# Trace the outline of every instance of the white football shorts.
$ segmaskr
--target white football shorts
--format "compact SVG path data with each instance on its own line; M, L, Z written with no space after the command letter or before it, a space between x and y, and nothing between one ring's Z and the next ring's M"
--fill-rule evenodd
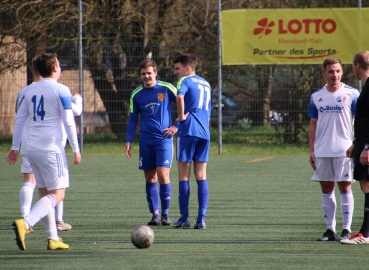
M47 190L54 190L69 187L69 178L68 165L65 153L52 153L33 151L26 154L28 158L35 177L38 188L47 188Z
M21 172L22 174L27 173L33 173L33 171L30 164L27 156L23 155L22 154L22 159Z
M345 157L316 157L314 162L316 169L314 174L311 179L315 181L325 181L338 182L343 181L354 182L353 178L352 163L351 158Z

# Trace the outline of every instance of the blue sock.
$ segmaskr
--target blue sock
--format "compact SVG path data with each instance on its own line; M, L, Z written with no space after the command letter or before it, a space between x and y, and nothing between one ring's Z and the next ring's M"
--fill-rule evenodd
M159 192L156 183L147 183L146 181L146 189L147 201L150 213L154 213L157 210L159 210Z
M198 205L199 203L198 213L197 222L201 222L202 219L206 220L205 219L206 213L208 206L208 198L209 196L208 183L206 179L202 180L198 180L197 182L198 188Z
M170 206L171 192L171 184L169 183L167 184L161 184L160 187L160 197L162 210L162 214L168 215L169 210Z
M189 213L189 206L190 188L189 181L179 181L179 194L178 198L179 204L179 208L182 220L184 221L188 219Z

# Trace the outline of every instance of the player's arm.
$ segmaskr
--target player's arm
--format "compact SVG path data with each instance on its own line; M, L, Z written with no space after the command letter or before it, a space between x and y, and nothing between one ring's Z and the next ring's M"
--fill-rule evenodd
M133 100L134 99L131 99L132 107L130 111L130 113L127 125L126 142L125 149L125 153L128 158L130 158L132 157L131 150L131 143L132 143L138 121L139 110L138 107Z
M78 94L74 94L72 98L72 107L73 115L75 116L79 116L82 114L83 108L83 104L82 106L83 101L81 96Z
M74 155L74 159L73 164L77 165L78 164L80 163L81 159L80 150L79 148L77 134L76 129L73 112L72 111L72 100L69 89L65 89L65 92L63 89L59 94L59 109L61 117L64 127L69 143L72 148Z
M176 101L177 105L178 119L179 122L182 122L186 120L186 116L184 112L184 96L179 94L180 95L177 95Z
M357 100L360 94L358 90L356 90L353 92L352 99L351 107L352 117L352 128L354 131L355 114L356 114ZM348 157L352 157L354 145L355 140L356 136L354 135L353 141L351 146L346 150L346 156Z
M177 119L172 125L168 128L163 129L164 133L163 137L172 137L176 132L177 134L179 123ZM172 87L168 87L169 91L168 91L170 98L171 101L175 103L176 103L177 91L177 90L174 86L170 85ZM171 111L168 112L171 114Z
M316 130L318 118L312 118L310 119L309 132L309 140L310 152L309 161L314 170L316 169L316 167L314 163L315 160L314 145L315 140L316 136Z
M61 112L62 120L67 136L69 143L72 148L74 155L74 159L73 164L77 165L78 164L80 163L81 159L80 151L78 143L78 141L74 119L74 117L73 113L71 109L68 109L64 110L64 108Z
M13 165L16 163L18 157L20 146L23 128L23 127L28 116L28 111L27 107L24 101L19 107L17 111L17 114L15 119L13 136L12 145L11 149L7 156L7 160L8 164Z

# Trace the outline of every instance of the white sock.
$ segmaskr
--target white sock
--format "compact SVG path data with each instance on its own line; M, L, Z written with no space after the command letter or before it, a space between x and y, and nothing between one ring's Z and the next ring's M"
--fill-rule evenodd
M59 237L57 231L55 219L55 212L54 208L50 208L48 214L42 218L41 219L44 225L47 237L49 238L47 239L51 239L55 241L59 241Z
M55 217L56 221L63 221L64 204L64 203L62 200L57 206L56 204L55 211Z
M32 204L34 191L35 187L36 186L29 182L24 182L21 188L20 193L20 203L21 213L21 217L25 217L30 211Z
M54 214L53 217L55 221L55 216L54 209L56 202L54 198L50 195L47 195L40 199L34 206L26 217L24 217L24 221L26 224L27 229L34 226L39 220L49 214L51 208Z
M354 208L354 200L353 196L352 191L350 191L346 193L340 193L340 203L342 218L343 229L346 229L350 231L351 232L350 226L351 228L352 219Z
M336 200L335 196L334 191L330 193L322 193L322 209L325 221L327 228L328 229L333 230L331 231L336 232L336 222L335 218L336 208Z

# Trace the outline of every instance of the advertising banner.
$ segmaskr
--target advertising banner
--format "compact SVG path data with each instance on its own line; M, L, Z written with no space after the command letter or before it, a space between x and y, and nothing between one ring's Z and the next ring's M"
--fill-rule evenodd
M275 64L320 64L328 57L337 57L344 63L352 63L353 56L358 52L364 50L369 50L369 8L338 8L336 9L300 9L226 10L221 12L222 50L222 60L224 65Z

